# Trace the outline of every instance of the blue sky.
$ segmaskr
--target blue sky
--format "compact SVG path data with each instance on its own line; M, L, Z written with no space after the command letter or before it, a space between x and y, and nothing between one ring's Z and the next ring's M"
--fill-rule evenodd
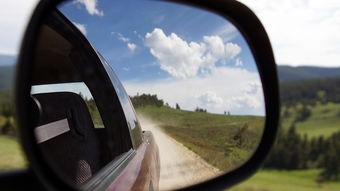
M340 67L340 32L340 4L339 0L279 0L275 1L271 0L239 0L251 9L257 15L264 26L270 38L273 48L276 61L278 65L303 66L336 67ZM3 55L16 57L20 44L24 30L31 14L38 1L38 0L13 0L9 1L0 1L0 60ZM109 1L98 0L87 0L88 4L87 8L88 12L95 16L103 12L104 16L107 15L104 4ZM77 2L86 2L83 0L77 0Z
M123 80L130 79L136 77L135 72L145 71L147 73L143 76L138 75L138 77L149 78L155 78L155 75L149 76L150 70L154 73L160 73L162 78L168 73L161 70L156 63L154 56L150 54L149 48L145 46L145 35L152 32L156 28L161 29L165 35L169 36L171 33L175 33L178 37L184 40L188 43L192 41L199 43L203 41L203 36L220 35L226 43L229 40L241 47L242 51L237 57L244 62L244 67L253 71L256 70L250 51L244 40L234 27L224 19L210 13L169 3L150 1L140 1L138 2L129 0L124 3L113 1L99 1L96 8L103 14L97 15L90 15L85 6L79 3L72 3L64 4L61 11L71 19L76 24L84 27L86 36L94 46L106 59L108 62L114 66L116 71ZM228 60L228 65L231 67L236 60ZM140 11L136 11L135 7L140 7Z
M170 3L151 1L134 1L130 0L122 2L104 0L104 1L92 1L92 4L84 1L76 1L62 5L60 9L85 35L96 49L102 54L115 70L130 95L135 95L139 93L149 93L156 94L172 106L178 103L183 109L192 110L196 107L206 108L209 112L222 113L227 110L233 114L245 114L264 115L263 97L261 85L254 60L248 46L242 36L234 26L223 18L208 12Z
M130 33L137 28L136 32L145 38L146 32L152 32L157 23L159 28L168 36L173 32L185 42L193 41L199 43L203 41L201 35L212 35L214 30L218 30L219 21L205 23L203 14L194 14L175 19L180 13L171 12L171 5L145 6L155 1L143 1L143 5L133 6L126 4L130 10L118 16L113 14L113 9L108 9L108 0L75 0L79 3L72 4L69 8L65 7L65 11L73 9L74 13L70 12L78 26L85 31L93 44L100 50L110 63L117 65L116 69L118 74L122 79L128 90L132 93L138 90L130 87L149 87L148 91L152 87L159 86L159 81L169 78L179 83L181 79L175 78L166 71L161 69L159 60L150 53L150 49ZM339 0L280 0L276 1L270 0L240 0L256 14L263 24L270 38L273 48L276 61L278 65L303 66L340 67L340 4ZM10 1L0 1L0 59L10 56L14 61L17 55L24 30L32 12L39 0L12 0ZM224 66L236 69L245 68L251 71L248 65L251 61L247 60L246 49L241 38L235 37L231 41L243 49L237 56L243 61L243 67L235 67L231 62ZM114 36L110 36L110 32L118 32L130 39L130 49L136 45L135 53L131 53L127 47L128 43L120 41ZM218 102L220 96L216 93L215 89L224 89L221 87L216 87L209 89L210 93L202 88L202 92L206 91L204 95ZM130 28L124 28L125 21L133 17L133 8L138 8L142 16L130 21ZM244 93L243 98L234 96L235 100L250 100L249 93ZM230 86L241 79L223 79ZM138 65L141 69L131 66L134 57L139 59ZM145 19L149 15L149 21L154 21L153 26L148 22L135 21ZM210 78L210 87L216 84L216 78ZM176 93L182 89L190 89L184 86L176 86ZM108 33L104 32L106 26L112 26ZM192 75L190 80L199 79L196 75ZM102 34L97 36L98 42L95 41L96 37L95 32ZM202 32L196 36L193 30ZM159 13L174 14L163 16ZM144 80L131 81L142 77ZM218 69L214 74L221 72L221 68ZM162 89L168 84L163 82ZM157 11L149 12L152 8ZM227 26L224 31L229 31ZM182 23L182 26L174 26ZM160 75L156 76L156 70ZM122 7L114 6L118 9ZM104 25L106 21L109 25ZM155 17L151 14L161 17ZM105 18L111 15L109 19Z
M143 1L142 5L131 6L131 1L124 1L128 9L118 16L113 13L114 9L108 5L109 0L77 0L69 7L65 7L80 29L84 31L96 48L101 51L110 63L116 65L116 70L130 94L147 90L163 95L165 100L170 100L174 97L165 97L169 84L175 86L171 93L181 93L192 89L193 84L184 86L183 79L176 78L168 72L173 68L166 68L167 64L150 53L150 48L132 34L135 29L144 39L147 32L151 33L155 26L159 27L168 38L172 32L188 43L192 42L203 43L203 35L214 35L214 30L218 30L218 25L226 27L221 31L231 31L221 22L224 20L204 22L209 16L202 14L188 14L176 12L171 12L171 6L151 1ZM239 0L251 9L257 16L263 24L269 36L274 52L276 63L280 65L301 66L340 67L340 0L334 0ZM220 103L228 98L234 100L255 106L259 99L252 100L253 96L248 92L258 86L258 79L253 79L256 83L241 86L236 83L250 75L245 76L239 75L223 79L217 84L218 73L226 73L228 68L234 74L244 69L251 72L251 58L246 56L247 50L241 38L237 36L229 40L243 49L237 56L243 63L243 67L236 67L231 63L224 65L216 65L210 78L205 80L210 89L200 87L202 92L189 92L193 97L187 101L183 98L179 100L174 100L170 102L179 102L189 108L194 104L198 104L197 98L208 98L204 101L212 106L214 102ZM24 31L38 0L12 0L10 1L0 1L0 64L9 64L16 59ZM234 84L240 92L226 97L225 92L216 91L225 88L224 84L228 85L230 90ZM195 81L196 85L202 76L193 75L191 70L191 78L186 78L186 82ZM129 38L131 42L123 42L117 38L118 32L125 37ZM175 69L171 73L180 75L186 67L179 67L180 73ZM236 112L242 109L230 106L226 107ZM249 109L250 113L262 113L257 109ZM137 8L140 12L140 17L132 11ZM135 47L135 53L128 52ZM195 99L196 103L186 104ZM124 27L129 22L131 28ZM116 10L123 8L116 5ZM128 20L134 15L135 20ZM146 6L152 2L153 6ZM167 13L163 17L160 13ZM130 43L130 49L128 49L128 43ZM110 25L112 29L107 30ZM110 33L115 32L116 36ZM165 89L160 92L161 88Z

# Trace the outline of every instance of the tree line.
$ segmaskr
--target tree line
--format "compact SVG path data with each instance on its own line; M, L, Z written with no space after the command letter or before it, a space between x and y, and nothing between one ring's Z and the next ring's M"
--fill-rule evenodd
M295 105L298 103L304 103L310 105L315 105L317 102L322 103L332 102L336 103L340 103L340 78L324 78L322 79L314 79L297 81L285 82L280 83L280 90L281 102L287 105Z
M144 94L146 93L140 94L138 93L137 95L130 97L132 103L135 108L143 107L147 106L151 106L162 107L162 106L167 107L171 107L168 103L163 101L163 100L158 98L156 94ZM198 112L207 113L207 109L202 108L197 106L194 110L196 112ZM181 110L181 108L179 104L177 102L174 107L174 109L179 110Z
M8 89L4 90L1 90L0 93L0 117L2 118L2 122L0 125L0 134L12 135L12 136L16 134L16 130L13 118L14 114L14 109L12 91Z
M135 108L149 106L154 106L159 107L164 106L164 102L163 100L158 98L156 94L153 95L149 94L144 94L144 93L140 95L138 93L136 96L130 97L132 103ZM179 105L176 106L179 108ZM168 105L167 103L166 105Z
M318 181L335 180L339 180L340 176L340 157L336 155L340 152L340 131L333 134L329 137L325 138L321 136L309 139L306 134L302 136L297 133L295 125L293 124L288 131L284 131L280 128L275 144L262 167L271 169L292 170L296 170L316 168L321 168L322 170L319 175L317 179Z
M281 119L283 121L292 116L291 109L295 110L295 117L291 125L288 130L284 130L280 126L276 141L263 166L265 168L292 170L318 168L322 169L316 180L318 181L335 180L339 180L340 176L340 157L336 155L340 152L340 131L333 133L330 137L326 138L323 136L315 137L310 139L305 135L301 135L296 132L296 123L306 121L312 114L313 107L318 103L325 104L329 102L340 103L340 78L336 78L332 79L318 79L280 83L280 90L282 110Z

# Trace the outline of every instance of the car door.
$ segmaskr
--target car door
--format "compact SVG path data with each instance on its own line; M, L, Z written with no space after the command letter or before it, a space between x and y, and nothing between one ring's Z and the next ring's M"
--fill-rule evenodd
M33 70L34 75L31 89L32 107L31 111L35 117L34 130L39 152L42 154L42 158L52 170L66 182L77 187L92 189L115 187L134 188L132 187L158 188L159 167L158 169L158 151L151 134L142 132L129 98L113 70L106 62L92 47L85 38L81 38L80 32L59 12L55 11L46 19L45 24L42 28L36 54L44 55L35 60ZM57 28L62 22L65 27Z

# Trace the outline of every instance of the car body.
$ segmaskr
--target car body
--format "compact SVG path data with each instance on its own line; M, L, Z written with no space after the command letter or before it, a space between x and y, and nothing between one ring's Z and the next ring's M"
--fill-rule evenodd
M144 188L141 190L158 190L160 169L158 148L151 132L142 130L129 97L111 66L105 60L91 45L78 29L56 9L45 20L41 29L35 53L40 56L34 61L32 71L34 75L32 79L31 95L32 101L31 110L34 127L34 132L39 151L52 171L66 182L73 186L90 189L95 186L96 190L101 187L110 190L134 190Z

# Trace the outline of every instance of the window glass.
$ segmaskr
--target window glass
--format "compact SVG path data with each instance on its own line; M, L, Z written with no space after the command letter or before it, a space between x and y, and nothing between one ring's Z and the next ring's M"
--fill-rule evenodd
M141 130L138 123L137 117L129 97L114 71L101 55L99 53L100 57L100 58L103 63L114 86L118 96L120 100L121 105L122 105L125 116L131 135L134 148L136 148L142 143L141 134Z
M91 93L85 83L81 82L77 82L73 83L69 83L51 84L38 85L32 86L31 93L32 94L44 93L61 92L72 92L77 94L81 96L85 102L92 119L95 128L104 128L104 125L98 109L94 99Z

